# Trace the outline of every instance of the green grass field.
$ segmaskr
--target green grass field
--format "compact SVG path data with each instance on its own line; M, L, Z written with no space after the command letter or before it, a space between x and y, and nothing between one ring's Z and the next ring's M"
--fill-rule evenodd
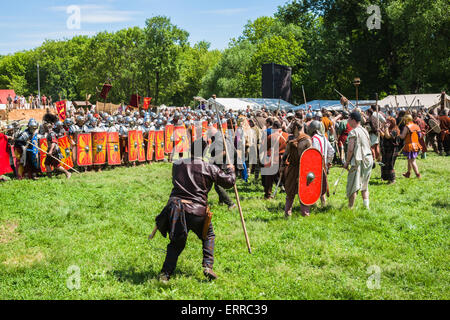
M217 194L212 190L210 197L216 236L215 269L220 279L208 283L203 277L201 265L201 242L191 232L185 250L180 257L175 275L166 286L156 281L165 256L163 250L169 241L158 234L150 245L147 237L154 226L154 218L166 204L171 188L171 165L163 163L75 175L67 182L62 175L54 179L42 178L37 181L11 181L0 184L0 299L9 299L450 299L450 206L449 202L450 158L432 156L418 162L423 176L422 180L402 178L407 161L399 159L396 166L398 178L396 185L387 185L381 181L379 166L373 172L370 188L371 211L364 210L360 196L354 211L348 210L345 195L345 176L341 181L336 196L330 198L327 208L314 207L310 218L300 217L298 198L295 203L293 216L289 221L284 218L284 194L279 194L275 200L265 202L261 185L239 181L238 186L253 253L248 254L238 212L219 205ZM74 283L70 266L78 266L80 273L79 289L69 289L67 283ZM330 188L336 180L341 169L333 168L330 174ZM378 266L380 273L373 273ZM379 276L379 282L371 282Z

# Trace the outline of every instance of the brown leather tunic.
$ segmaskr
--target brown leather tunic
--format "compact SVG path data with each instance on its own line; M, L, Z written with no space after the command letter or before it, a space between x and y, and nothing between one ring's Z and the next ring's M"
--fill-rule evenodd
M228 169L223 171L217 166L206 162L200 159L195 158L194 160L188 159L181 159L173 163L172 174L172 178L173 188L170 197L185 200L184 205L186 212L196 215L202 216L206 215L206 210L208 198L208 194L213 184L214 183L225 188L231 188L235 183L235 173Z
M301 132L298 137L288 142L287 153L288 151L287 159L288 163L289 163L284 172L285 182L285 189L287 196L291 198L298 194L299 172L300 160L301 156L305 150L311 147L312 143L311 138L307 135Z

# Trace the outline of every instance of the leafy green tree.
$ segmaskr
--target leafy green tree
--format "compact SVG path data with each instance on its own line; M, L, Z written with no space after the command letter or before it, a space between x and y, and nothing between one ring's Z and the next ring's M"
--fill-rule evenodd
M187 44L188 32L179 28L171 23L169 18L162 16L157 16L146 20L146 26L144 29L144 41L142 47L141 56L143 64L143 68L145 68L147 83L147 90L148 94L153 96L155 105L160 101L169 102L173 90L169 87L179 79L179 71L177 61L184 48Z

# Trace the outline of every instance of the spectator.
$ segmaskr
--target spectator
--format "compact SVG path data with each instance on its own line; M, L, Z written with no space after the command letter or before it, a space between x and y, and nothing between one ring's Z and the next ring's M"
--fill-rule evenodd
M35 107L36 109L40 109L40 105L41 103L39 95L36 95L35 100Z
M12 101L13 101L11 96L9 95L11 94L8 94L7 101L7 109L10 110L12 109Z

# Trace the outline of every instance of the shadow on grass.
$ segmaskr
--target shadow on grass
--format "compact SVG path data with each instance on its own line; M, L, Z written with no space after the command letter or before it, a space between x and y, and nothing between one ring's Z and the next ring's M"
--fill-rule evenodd
M127 282L136 285L141 285L146 283L151 280L158 280L159 272L153 270L145 271L137 271L133 268L129 268L124 270L114 270L110 272L119 282ZM197 278L196 274L189 272L183 272L177 269L176 269L174 273L171 277L171 279L175 278L184 277ZM197 279L200 281L201 283L201 279Z
M143 284L150 280L151 279L158 279L158 277L159 273L152 270L143 272L137 271L131 268L130 268L126 270L117 270L111 271L112 275L120 282L128 282L137 285Z
M438 200L438 201L433 202L432 206L437 208L446 209L450 209L450 205L449 202L446 202L442 200Z

